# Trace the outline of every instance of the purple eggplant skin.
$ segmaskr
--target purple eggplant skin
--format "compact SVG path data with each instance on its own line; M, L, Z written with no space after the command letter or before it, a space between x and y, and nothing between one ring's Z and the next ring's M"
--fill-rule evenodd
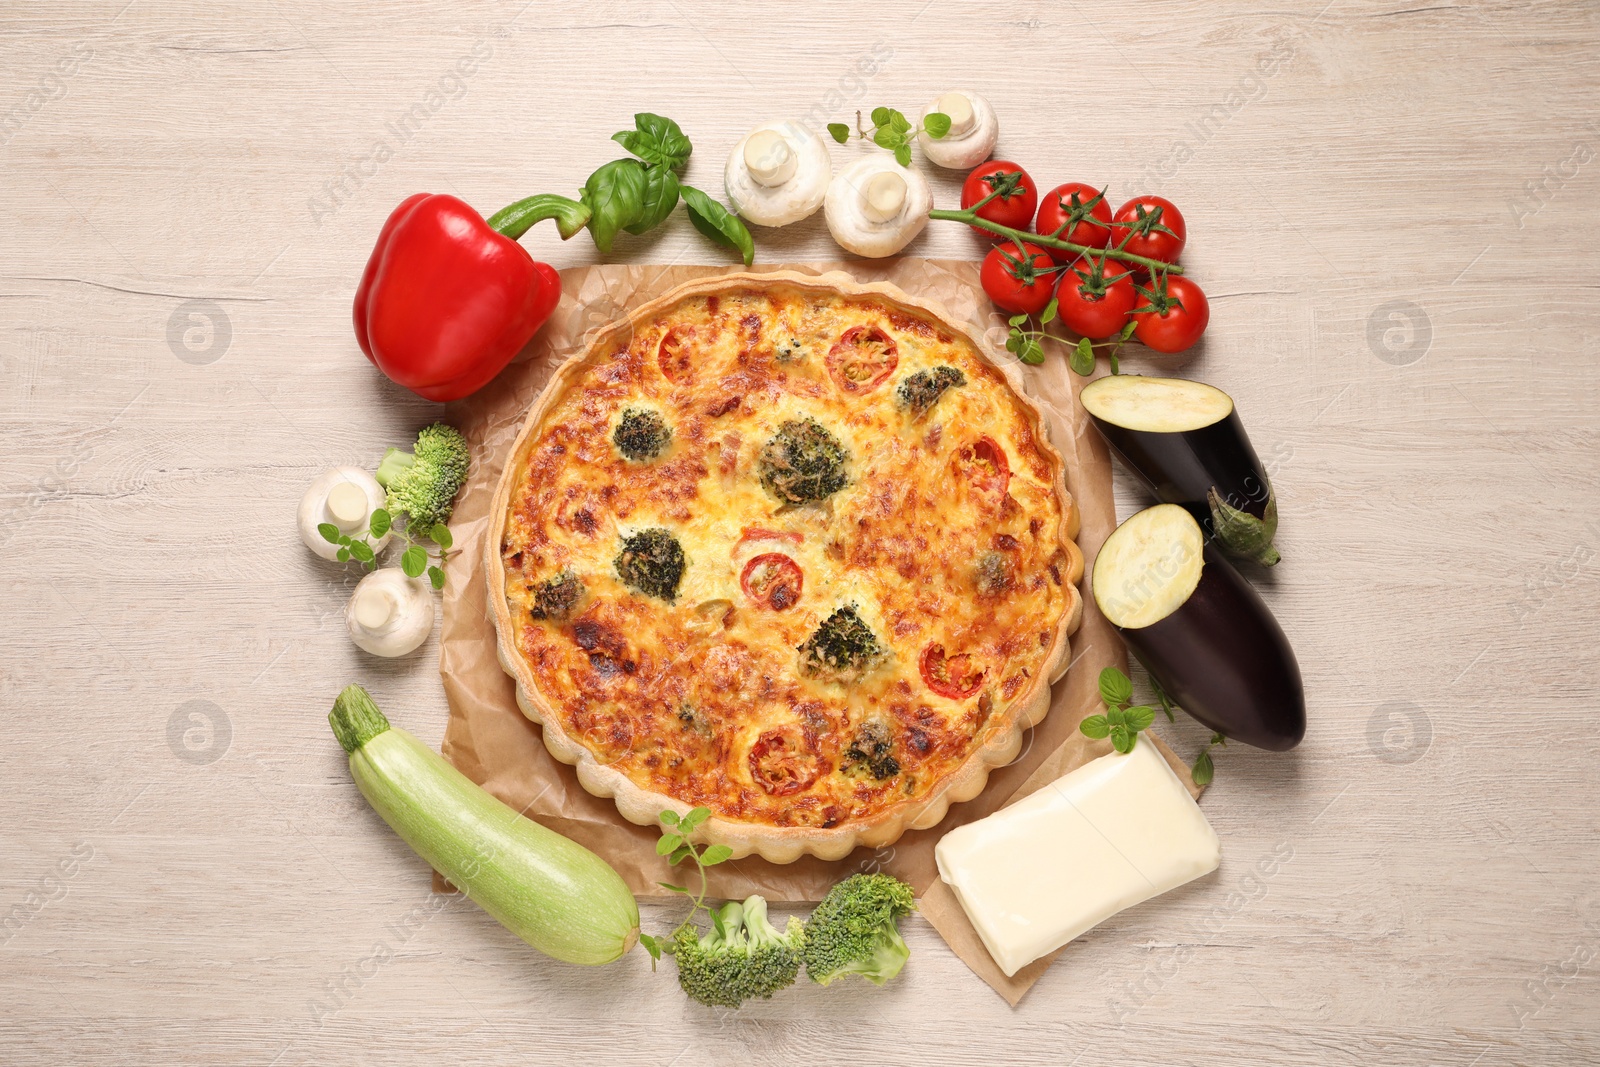
M1262 599L1209 541L1205 546L1200 581L1185 602L1165 618L1145 627L1118 630L1129 648L1176 704L1199 722L1230 739L1275 752L1291 749L1303 739L1307 725L1304 691L1298 663L1287 638Z
M1226 504L1262 520L1270 494L1270 483L1236 410L1214 423L1194 430L1167 432L1132 430L1104 420L1090 412L1090 419L1122 462L1142 480L1160 502L1178 504L1191 512L1209 536L1212 532L1212 515L1207 496L1213 488Z

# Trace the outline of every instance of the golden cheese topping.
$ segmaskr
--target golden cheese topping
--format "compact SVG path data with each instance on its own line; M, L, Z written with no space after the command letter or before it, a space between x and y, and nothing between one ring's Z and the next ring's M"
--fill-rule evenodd
M924 795L964 762L1047 662L1071 595L1053 472L1010 385L957 333L878 298L778 289L691 297L645 324L571 382L542 418L515 481L501 547L516 644L567 734L640 786L732 819L778 826L833 827Z

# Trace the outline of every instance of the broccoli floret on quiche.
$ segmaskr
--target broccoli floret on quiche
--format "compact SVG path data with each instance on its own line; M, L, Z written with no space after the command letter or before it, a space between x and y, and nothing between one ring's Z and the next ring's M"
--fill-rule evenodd
M685 566L685 555L679 542L669 531L659 528L650 528L630 535L623 540L622 547L614 562L619 577L629 589L673 603Z
M585 587L576 574L567 569L541 583L536 589L530 611L533 618L541 620L558 620L567 618L582 597Z
M900 765L891 753L892 743L887 729L881 721L869 720L860 726L845 753L845 765L847 771L863 770L879 781L894 777L900 772Z
M659 413L646 409L630 408L623 411L612 435L613 444L625 458L637 462L644 462L656 458L665 449L671 438L671 431Z
M845 485L848 453L837 437L814 419L786 420L761 449L759 456L760 479L766 490L782 501L795 504L824 499Z
M997 596L1008 588L1012 581L1012 568L1009 560L999 552L989 551L979 556L974 569L973 582L980 595L988 597Z
M899 405L914 415L921 415L931 408L947 389L967 384L965 376L959 369L946 365L941 365L928 370L920 371L910 375L901 381L896 391L896 400Z
M884 655L884 649L871 629L860 617L854 606L845 606L835 610L799 648L799 670L807 676L829 680L847 681L859 677Z

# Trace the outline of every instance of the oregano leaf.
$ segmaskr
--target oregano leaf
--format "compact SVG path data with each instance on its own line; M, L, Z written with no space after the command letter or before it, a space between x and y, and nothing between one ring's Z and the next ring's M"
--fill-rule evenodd
M951 126L950 116L940 112L933 112L923 118L923 127L928 136L935 140L941 139L949 133Z
M445 572L440 568L436 566L431 566L427 568L427 574L433 589L440 590L444 587L446 580Z
M1069 360L1069 365L1072 371L1081 376L1088 376L1093 374L1095 363L1095 358L1092 343L1088 338L1082 338L1073 350Z
M1214 764L1208 747L1199 754L1192 768L1192 776L1194 783L1198 786L1208 785L1214 779Z
M1131 699L1132 693L1131 680L1116 667L1106 667L1100 673L1098 680L1099 692L1103 701L1108 705L1118 705L1126 703Z
M840 144L846 144L850 138L850 129L845 123L829 123L827 126L828 131L835 141Z
M380 508L373 511L369 521L369 534L375 538L380 538L386 535L392 527L392 514L385 509Z
M427 565L427 553L420 545L413 545L405 550L400 561L402 570L408 577L416 578L422 575Z
M1080 724L1080 732L1092 739L1102 739L1107 737L1110 731L1110 726L1106 717L1102 715L1095 715L1085 718Z
M317 525L317 531L328 543L340 544L341 532L337 526L331 523L324 522Z

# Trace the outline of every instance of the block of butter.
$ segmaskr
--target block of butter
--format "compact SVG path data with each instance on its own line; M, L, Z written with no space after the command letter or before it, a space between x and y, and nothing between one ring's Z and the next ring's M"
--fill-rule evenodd
M950 885L994 960L1008 976L1117 913L1218 868L1221 843L1191 796L1147 737L1127 755L1113 753L1089 762L998 813L948 832L935 848L941 879Z

